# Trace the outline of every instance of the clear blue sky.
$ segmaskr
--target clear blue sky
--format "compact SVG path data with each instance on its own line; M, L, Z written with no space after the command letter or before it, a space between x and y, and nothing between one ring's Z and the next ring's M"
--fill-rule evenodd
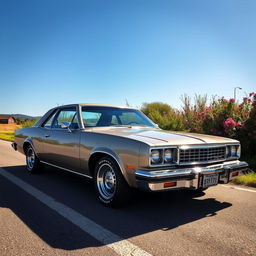
M131 105L140 107L143 102L162 101L178 108L181 104L180 97L184 92L192 96L196 93L229 97L233 97L233 87L240 86L244 89L238 92L238 97L242 98L246 92L256 91L256 0L213 0L179 0L175 1L147 0L104 0L100 1L54 0L11 1L0 0L0 113L20 113L34 115L40 115L58 104L85 102L106 103L124 105L126 98Z

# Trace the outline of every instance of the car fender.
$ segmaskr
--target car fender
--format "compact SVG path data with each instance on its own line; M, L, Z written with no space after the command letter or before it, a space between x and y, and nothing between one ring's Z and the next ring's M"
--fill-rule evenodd
M23 144L23 150L24 148L25 143L30 145L33 149L37 157L38 157L37 153L35 149L33 141L31 137L27 137L24 141ZM25 155L25 150L24 153Z
M89 159L95 154L98 153L103 153L110 156L111 157L116 161L123 175L127 182L128 182L128 180L124 165L118 154L112 150L106 147L97 147L93 149L90 154Z

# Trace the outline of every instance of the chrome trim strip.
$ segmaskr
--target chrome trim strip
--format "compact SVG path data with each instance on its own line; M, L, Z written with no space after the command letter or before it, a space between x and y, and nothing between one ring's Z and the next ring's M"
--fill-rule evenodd
M61 169L65 171L69 172L82 176L92 179L93 179L93 177L85 174L80 173L75 171L69 170L69 169L58 166L44 161L40 161L40 162L48 165L54 167Z
M81 105L78 105L78 109L77 114L78 112L78 118L80 126L80 129L85 129L82 117L82 109Z
M181 162L180 161L180 147L177 147L177 163Z
M247 162L241 161L242 162L232 163L228 165L224 166L224 169L231 169L231 170L235 168L247 168L249 166Z
M138 170L134 173L138 176L150 178L166 178L171 177L169 178L176 176L184 176L188 175L192 173L192 169L185 169L181 170L178 170L174 171L166 170L155 172L150 172Z
M241 144L237 143L223 143L225 144L219 143L221 144L216 144L200 145L201 144L195 145L182 145L177 147L180 147L182 149L200 148L210 148L223 147L237 145L235 146L239 145L238 146Z
M179 163L179 166L193 165L200 164L208 164L222 162L226 160L226 158L223 158L221 159L209 161L199 162L201 161L197 162L191 162ZM236 158L230 158L230 160L234 159L238 159Z

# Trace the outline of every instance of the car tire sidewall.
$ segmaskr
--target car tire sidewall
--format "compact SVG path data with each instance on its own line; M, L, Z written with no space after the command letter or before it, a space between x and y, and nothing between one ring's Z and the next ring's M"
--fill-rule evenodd
M94 178L94 183L98 199L100 200L100 202L107 206L112 207L118 206L122 204L123 202L121 201L126 201L124 196L123 198L123 190L127 191L127 195L129 192L129 188L121 172L119 167L115 161L108 157L102 157L104 158L100 159L96 165L95 169ZM107 199L103 198L99 191L97 184L97 175L100 168L103 164L107 164L110 165L115 173L116 179L116 187L113 196L109 199Z
M32 146L28 146L27 150L26 151L26 166L28 173L30 173L31 174L36 172L38 168L38 165L39 161L34 150ZM35 156L34 163L32 168L29 167L28 162L28 154L30 150L32 150Z
M98 172L100 168L103 164L109 164L113 169L116 175L116 169L112 162L107 158L102 158L97 164L95 169L94 182L97 193L97 195L99 199L103 204L107 205L111 205L112 201L113 202L116 192L116 188L114 194L112 197L113 198L107 199L103 198L99 191L97 184L97 178ZM117 181L116 181L117 183L119 182ZM118 186L118 184L115 185Z

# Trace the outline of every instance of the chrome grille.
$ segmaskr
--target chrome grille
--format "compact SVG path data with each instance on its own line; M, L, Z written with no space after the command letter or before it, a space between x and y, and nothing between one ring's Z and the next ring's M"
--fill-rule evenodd
M225 159L225 154L226 150L225 146L221 146L223 147L212 147L194 148L180 149L179 152L179 162L184 164L184 163L203 162L217 162L217 161Z

